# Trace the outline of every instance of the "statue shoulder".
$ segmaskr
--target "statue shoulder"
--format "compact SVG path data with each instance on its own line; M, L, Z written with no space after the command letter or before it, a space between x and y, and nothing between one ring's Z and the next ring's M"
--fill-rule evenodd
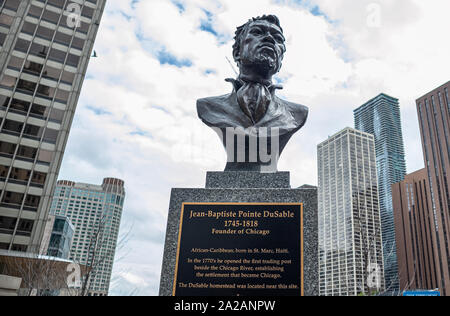
M208 125L216 126L218 124L226 118L228 113L232 112L232 108L231 93L226 95L202 98L197 100L197 109L198 115L201 120Z
M221 108L225 105L229 104L230 94L226 94L228 95L217 96L202 98L197 100L197 109L199 113L199 114L204 112L205 111L209 111Z
M306 121L308 117L309 113L309 108L303 105L295 103L280 99L283 104L284 104L286 108L291 114L297 122L301 123L302 127Z

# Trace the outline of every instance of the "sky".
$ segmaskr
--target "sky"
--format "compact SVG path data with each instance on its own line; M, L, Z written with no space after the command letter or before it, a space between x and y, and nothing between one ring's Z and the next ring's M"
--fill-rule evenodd
M91 59L70 134L59 178L86 183L101 184L104 177L116 177L125 180L127 194L122 218L121 231L124 247L117 252L110 295L158 295L159 283L171 188L204 188L206 171L222 171L226 161L225 152L217 136L197 118L196 99L230 93L232 87L223 79L235 76L232 48L235 29L252 17L272 13L279 17L287 40L287 50L281 72L275 77L285 88L277 94L289 101L306 105L310 110L309 120L303 129L293 137L281 157L278 169L291 172L292 187L308 184L317 185L317 145L346 127L353 127L353 110L382 92L399 99L401 110L408 173L424 167L415 100L450 80L450 43L448 39L450 2L446 0L244 0L108 0L95 45L98 57Z

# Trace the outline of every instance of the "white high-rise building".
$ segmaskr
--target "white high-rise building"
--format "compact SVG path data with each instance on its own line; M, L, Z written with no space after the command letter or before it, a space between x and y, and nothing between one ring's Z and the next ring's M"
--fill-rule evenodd
M49 207L81 89L106 1L101 0L0 0L0 250L8 250L38 253L48 215Z
M88 294L94 296L104 296L108 295L111 277L125 196L124 181L112 178L105 178L102 185L96 185L80 183L69 181L58 181L52 202L50 214L66 216L73 225L75 232L70 253L70 260L94 269L89 283Z
M347 127L318 146L319 196L319 267L320 296L354 296L364 293L368 294L366 285L370 285L371 291L377 287L379 292L384 290L384 277L382 239L378 191L374 136L370 134L358 131Z

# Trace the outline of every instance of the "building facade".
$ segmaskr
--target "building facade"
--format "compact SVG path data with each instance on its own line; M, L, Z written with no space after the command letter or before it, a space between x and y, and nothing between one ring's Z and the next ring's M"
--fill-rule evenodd
M75 284L71 283L75 281L69 275L68 271L73 271L74 267L78 266L81 271L85 271L86 267L77 264L69 260L53 257L44 256L39 254L0 250L0 273L10 278L18 278L21 282L17 291L19 296L78 296L78 290ZM0 283L0 292L2 286Z
M68 217L75 227L75 233L69 259L93 269L89 285L89 294L95 296L108 296L113 265L117 243L125 195L124 182L117 179L105 178L102 185L95 185L79 183L68 181L58 181L51 207L51 214Z
M368 294L367 286L380 292L384 291L383 258L382 241L375 152L374 135L347 128L318 145L319 197L319 270L320 296L354 296L364 293ZM375 272L376 283L373 278L374 274L368 276L367 271Z
M400 109L398 100L385 94L380 94L354 111L355 125L355 129L375 135L376 161L378 176L378 181L380 208L382 226L383 246L385 265L386 290L390 292L395 292L399 290L399 281L397 261L394 219L391 185L403 181L406 174L406 165L404 145L400 115Z
M8 276L3 274L2 269L2 265L0 262L0 296L3 297L10 296L10 297L14 296L18 296L18 294L22 280L21 278L14 277Z
M69 259L70 255L71 246L74 234L74 227L70 221L67 217L54 215L49 215L47 224L44 232L44 236L42 240L40 254L46 256L64 259Z
M450 181L449 175L450 171L450 100L449 98L450 81L442 86L434 90L417 100L417 108L422 141L425 165L427 172L427 179L431 194L431 204L435 228L435 255L437 264L438 286L445 295L450 295L450 209L449 185Z
M427 169L422 169L406 176L404 181L392 185L395 225L397 245L397 252L400 282L400 288L403 290L433 290L439 288L437 263L434 254L436 242L436 233L434 223L434 217L432 207L430 190L428 184Z
M1 0L0 6L0 249L35 253L39 251L54 187L56 182L69 132L104 7L106 0ZM79 9L80 15L74 14Z

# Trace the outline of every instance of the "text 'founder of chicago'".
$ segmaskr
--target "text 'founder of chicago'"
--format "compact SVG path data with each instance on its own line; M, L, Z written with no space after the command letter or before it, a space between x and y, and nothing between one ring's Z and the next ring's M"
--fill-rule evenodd
M302 105L286 101L276 96L276 91L283 88L272 82L272 77L280 71L284 55L286 51L285 39L279 19L273 15L265 15L250 20L245 24L237 28L233 50L233 56L239 68L239 76L235 79L225 79L233 85L233 92L226 95L201 99L197 101L198 115L204 123L218 132L228 153L228 162L225 171L263 171L276 172L278 159L290 138L305 125L308 115L308 108ZM276 157L268 162L261 153L262 148L266 154ZM239 141L236 134L240 133L246 137L245 143ZM230 140L230 134L232 130L236 131ZM267 146L260 143L263 139L267 142ZM256 150L251 149L254 142ZM273 137L276 133L276 145Z

